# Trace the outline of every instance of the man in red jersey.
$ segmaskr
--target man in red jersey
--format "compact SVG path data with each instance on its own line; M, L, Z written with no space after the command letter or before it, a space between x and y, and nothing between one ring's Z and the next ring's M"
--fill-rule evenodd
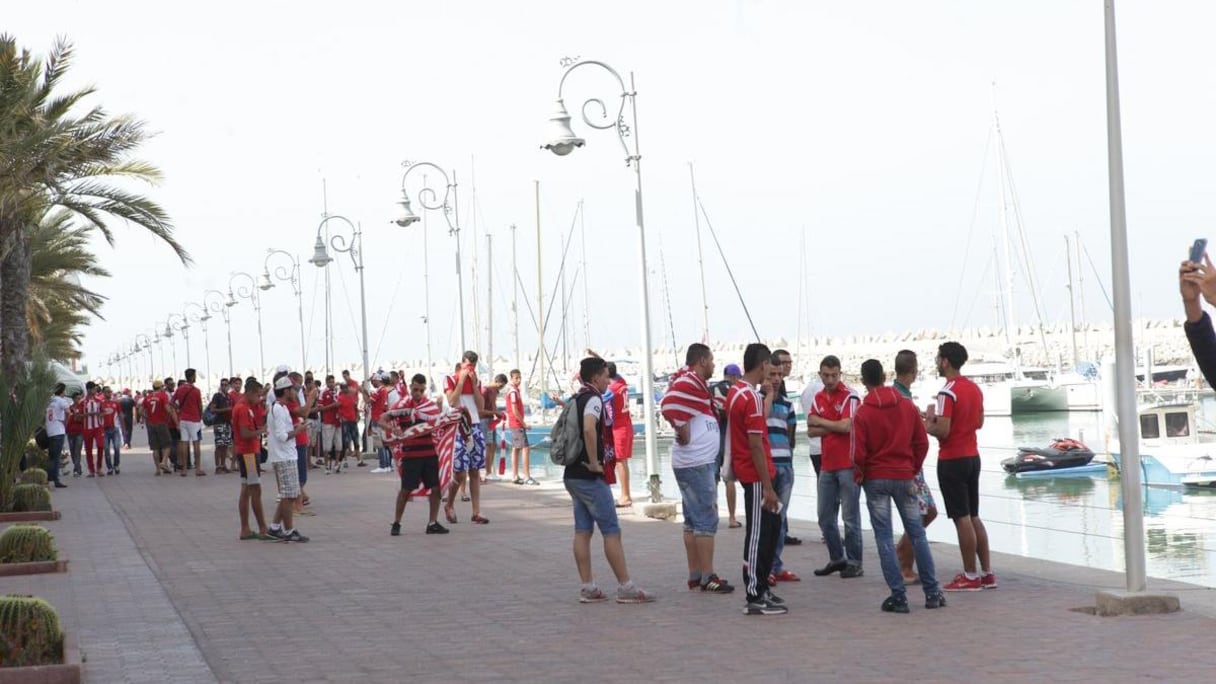
M372 374L370 379L371 391L362 390L366 402L370 409L370 421L369 429L371 433L372 442L378 456L378 466L369 472L375 473L387 473L392 472L391 463L391 455L387 447L383 445L383 433L379 425L380 418L388 408L388 398L390 390L385 378L380 372Z
M628 387L626 380L618 374L615 362L608 362L610 381L607 391L610 395L613 415L612 436L616 463L616 478L620 488L620 497L616 502L617 507L625 508L633 506L630 486L629 471L629 460L632 456L634 432L630 414Z
M244 392L232 410L231 416L234 446L237 456L241 484L238 502L238 512L240 523L239 539L270 539L262 505L259 454L261 450L261 437L267 433L266 426L258 419L258 410L265 411L265 404L262 400L261 384L251 376L245 383ZM254 534L249 525L249 512L251 509L260 532Z
M983 426L983 398L981 390L969 379L961 375L961 369L968 357L966 349L956 341L940 344L936 360L939 374L947 380L938 394L936 404L926 407L926 430L939 440L938 479L947 515L955 524L964 570L942 588L947 591L976 591L997 587L997 580L991 569L988 535L978 513L980 465L976 432ZM977 573L977 556L982 573Z
M186 476L189 453L192 447L196 477L206 475L201 464L202 414L203 403L200 390L195 386L196 370L188 367L184 372L185 380L177 386L172 399L173 406L178 411L179 419L180 437L177 457L180 476Z
M399 456L401 486L396 496L395 515L390 532L391 536L400 536L400 524L410 493L415 491L420 484L428 489L429 511L428 523L425 529L425 534L446 534L450 531L437 521L442 496L439 461L433 433L430 429L420 431L407 437L399 437L408 428L425 425L429 427L442 416L441 410L427 395L427 381L425 375L417 374L411 379L408 395L394 404L388 412L381 416L380 425Z
M860 511L860 489L854 480L854 467L850 434L853 415L860 404L860 397L841 380L841 364L836 356L828 355L821 361L819 374L825 388L817 393L807 414L808 436L822 438L822 454L821 469L817 482L818 506L818 523L829 552L829 561L823 568L813 571L816 576L825 576L839 571L843 578L862 577L862 545ZM838 514L843 517L845 529L844 541L842 546L837 519Z
M104 476L101 470L104 446L104 430L102 413L104 400L101 394L100 387L90 380L86 385L86 392L83 404L82 414L83 418L83 438L89 477ZM96 452L96 461L93 459Z
M521 371L513 368L510 372L510 388L506 396L506 407L508 436L511 447L512 482L517 485L540 485L530 474L530 448L527 435L528 425L525 416ZM523 478L520 474L521 462L523 467Z
M333 471L336 474L341 472L347 453L360 448L358 430L358 394L348 383L340 386L337 412L341 426L342 448Z
M765 383L770 368L771 350L762 343L750 343L744 351L744 372L742 378L729 392L726 399L729 449L733 474L744 491L745 526L743 582L746 593L745 615L778 615L788 613L784 600L773 594L768 584L778 536L781 532L780 501L772 485L775 469L771 454L763 401L757 391L757 384Z
M170 428L173 421L173 409L168 395L164 390L164 383L158 379L153 382L153 391L145 396L142 409L147 427L149 446L154 456L158 475L162 473L172 474L170 467L172 443Z
M72 403L67 410L67 416L66 433L70 457L73 464L73 477L80 477L82 473L81 457L83 445L85 420L84 415L84 394L79 390L74 390L71 394Z
M325 462L326 474L330 473L337 460L338 455L342 448L342 441L341 422L339 418L339 388L333 375L326 375L325 386L320 395L317 406L321 416L321 451Z
M121 405L114 397L110 387L103 387L102 392L103 401L102 408L105 462L107 475L115 475L120 474L120 449L123 442L120 419Z

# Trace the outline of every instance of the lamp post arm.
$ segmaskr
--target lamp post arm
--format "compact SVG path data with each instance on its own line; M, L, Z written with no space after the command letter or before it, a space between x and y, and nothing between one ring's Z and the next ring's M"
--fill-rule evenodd
M402 191L406 191L407 179L414 170L421 168L430 168L438 172L442 178L445 188L442 199L435 189L425 184L418 192L416 196L422 207L428 210L441 210L449 226L449 234L457 234L460 230L459 225L458 208L456 202L456 185L454 171L450 176L443 168L431 162L423 161L421 162L406 162L407 168L402 177L401 184Z
M633 100L636 95L631 83L628 88L623 77L609 65L596 60L583 60L574 63L567 68L559 82L558 99L562 101L565 82L572 72L584 66L596 66L606 71L616 79L621 89L621 101L614 118L609 118L609 110L603 99L593 97L584 101L579 110L584 123L593 128L600 130L615 129L626 156L627 166L640 159L635 137L634 151L630 151L626 138L631 135L631 128L624 120L626 102ZM588 112L588 108L598 108L598 115L593 117ZM633 114L634 124L636 128L636 108Z

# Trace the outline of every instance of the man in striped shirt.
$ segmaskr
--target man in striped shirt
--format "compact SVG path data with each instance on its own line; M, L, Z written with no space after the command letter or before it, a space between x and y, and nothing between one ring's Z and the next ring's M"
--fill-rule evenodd
M784 567L782 555L788 536L788 507L791 499L794 477L792 462L793 436L796 430L796 418L792 404L785 398L782 358L789 358L789 353L779 350L774 353L764 396L767 429L775 470L773 486L781 502L781 530L777 537L770 583L800 581L800 576Z
M395 516L390 535L400 536L400 522L410 494L421 485L429 489L429 516L426 534L445 534L450 531L438 522L442 491L440 484L439 460L434 441L433 425L441 418L441 410L427 395L427 381L425 375L417 374L411 379L409 394L381 415L379 425L385 436L385 443L393 446L399 459L401 486L396 499ZM412 430L404 437L407 428L426 426L424 430Z
M734 587L717 576L713 569L714 544L718 523L716 484L717 456L719 445L719 430L708 383L714 372L714 358L711 350L704 344L694 343L687 349L685 366L677 372L660 404L661 415L674 427L676 435L671 457L674 474L682 495L684 522L683 538L689 570L688 586L690 590L723 594L732 592Z
M83 405L83 435L88 471L88 477L102 477L105 473L101 471L104 451L104 439L103 410L105 401L100 392L100 387L90 380L86 386L86 395ZM93 460L96 452L96 461Z

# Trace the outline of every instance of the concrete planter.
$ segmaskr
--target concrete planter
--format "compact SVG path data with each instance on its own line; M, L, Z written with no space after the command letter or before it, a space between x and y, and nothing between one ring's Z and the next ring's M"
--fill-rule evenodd
M0 668L0 684L80 684L82 680L81 665L81 655L73 636L67 632L64 642L64 663L60 664L23 667Z
M54 510L50 511L7 512L0 513L0 523L47 521L60 520L61 514L59 511Z
M16 563L0 563L0 577L48 573L67 572L68 560L51 561Z

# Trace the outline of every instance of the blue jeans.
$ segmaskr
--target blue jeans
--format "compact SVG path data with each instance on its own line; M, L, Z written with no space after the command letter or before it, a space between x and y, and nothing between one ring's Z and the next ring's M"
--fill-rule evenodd
M52 482L60 482L59 475L60 462L62 451L66 437L65 435L49 436L48 456L49 454L47 473L48 471L48 480Z
M602 536L620 535L620 528L612 492L609 486L600 478L592 480L570 478L564 480L564 485L572 499L576 533L593 533L595 525L599 527Z
M828 548L831 561L844 560L849 566L862 566L862 548L859 497L860 489L853 480L853 467L839 470L821 472L818 479L818 522ZM838 513L842 514L845 528L845 539L842 547L837 520Z
M67 439L71 460L73 464L73 471L75 475L80 475L82 472L80 459L83 446L83 434L72 434L67 436Z
M104 441L103 452L105 455L105 464L107 471L120 467L120 457L121 435L118 427L106 429L104 433Z
M794 471L792 462L775 463L775 476L772 483L776 494L782 503L782 509L780 514L781 522L777 537L774 558L772 566L772 572L777 575L783 571L782 553L785 545L785 538L788 534L788 511L791 498L794 480Z
M883 574L893 596L906 598L906 590L894 546L891 519L891 502L894 501L905 531L912 543L917 567L924 592L927 597L940 591L935 575L934 563L922 522L917 500L917 486L914 480L900 480L878 479L864 482L869 512Z
M716 463L711 462L698 466L672 469L681 493L684 519L684 531L695 536L715 536L718 526L718 513L716 507L717 498Z

